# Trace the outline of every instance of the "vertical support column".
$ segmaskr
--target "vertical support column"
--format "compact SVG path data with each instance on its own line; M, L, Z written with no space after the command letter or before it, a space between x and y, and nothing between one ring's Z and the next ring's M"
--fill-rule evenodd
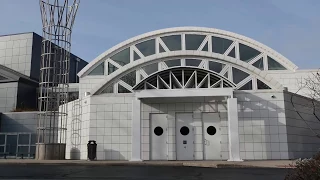
M229 157L228 161L242 161L240 158L239 136L238 119L237 99L238 98L228 98L227 102L228 110L228 122L229 150Z
M132 153L130 162L131 161L142 161L141 158L141 102L139 99L135 98L132 102L132 146L131 153Z

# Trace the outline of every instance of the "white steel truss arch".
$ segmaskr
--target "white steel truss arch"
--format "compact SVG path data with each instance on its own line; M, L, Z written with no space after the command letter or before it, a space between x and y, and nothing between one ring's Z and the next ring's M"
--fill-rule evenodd
M153 74L136 85L132 88L133 90L154 89L176 89L199 88L234 88L237 86L224 77L216 73L208 71L203 69L188 67L175 67L177 68L172 68L157 72L157 73Z
M169 61L174 61L175 67L188 67L201 69L212 72L224 77L235 85L235 89L244 90L251 90L268 89L281 90L283 89L282 85L265 72L258 69L247 63L235 60L234 58L214 53L203 52L196 55L191 51L182 53L186 55L177 55L172 52L168 52L163 56L159 58L152 56L145 57L144 61L135 61L125 66L122 71L117 71L105 77L103 81L93 89L91 90L91 94L112 93L128 93L133 92L133 88L143 80L158 72L172 68L168 66L173 64ZM193 62L190 64L189 60L197 61L197 63ZM129 81L125 84L119 81ZM131 78L128 79L128 74L131 74ZM162 66L167 63L167 67ZM149 70L154 68L154 71ZM257 84L259 81L259 88ZM219 70L216 69L220 66Z
M216 53L232 57L245 63L248 63L265 71L272 70L277 70L277 67L269 68L268 65L270 60L274 66L278 66L285 70L295 71L297 66L280 54L268 47L254 40L241 35L226 31L211 28L191 27L181 27L177 28L170 28L151 32L135 37L117 45L102 54L92 61L84 68L78 74L81 78L87 75L102 63L109 64L106 60L111 59L113 62L118 61L120 66L124 66L131 63L142 60L149 56L153 55L160 56L165 53L172 52L179 54L183 51L190 50L197 52L203 52ZM101 75L108 75L114 72L109 72L107 67ZM198 37L187 38L193 35ZM165 39L169 37L172 39L167 40ZM187 46L191 44L192 48Z

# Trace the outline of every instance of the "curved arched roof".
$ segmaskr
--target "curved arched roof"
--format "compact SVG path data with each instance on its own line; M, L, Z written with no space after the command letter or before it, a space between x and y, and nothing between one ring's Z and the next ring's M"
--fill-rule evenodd
M186 40L186 35L191 34L203 36L205 37L200 45L203 49L206 45L210 53L214 45L212 40L215 38L223 39L232 41L231 44L226 43L230 46L226 47L224 53L234 53L235 58L246 62L250 64L254 64L262 58L264 66L264 70L270 70L268 67L269 58L272 63L283 67L288 70L295 71L298 67L290 61L279 53L263 44L256 41L250 38L234 33L222 30L212 28L192 27L179 27L177 28L171 28L154 31L137 36L132 38L117 45L106 51L100 55L92 61L78 73L79 77L83 77L87 75L98 66L103 62L107 60L118 53L129 48L130 54L130 64L136 59L134 56L139 56L142 60L144 55L137 46L139 44L146 41L155 39L156 43L155 47L161 45L164 51L166 52L171 49L165 45L163 37L174 35L181 35L182 46L180 50L186 50L186 45L184 45ZM241 60L241 52L246 53L252 54L257 53L255 58ZM154 53L161 53L157 48ZM241 47L243 47L243 51L242 52ZM208 45L204 44L207 42Z

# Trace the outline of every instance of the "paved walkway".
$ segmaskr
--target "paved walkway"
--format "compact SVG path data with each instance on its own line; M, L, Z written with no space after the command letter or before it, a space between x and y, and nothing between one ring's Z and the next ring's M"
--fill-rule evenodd
M122 161L97 161L75 160L45 160L23 159L0 159L0 164L50 164L54 165L54 164L77 165L95 165L118 166L181 166L204 167L211 167L215 168L230 167L247 167L280 168L291 168L295 161L291 160L275 160L253 161L234 162L222 161L144 161L140 162Z

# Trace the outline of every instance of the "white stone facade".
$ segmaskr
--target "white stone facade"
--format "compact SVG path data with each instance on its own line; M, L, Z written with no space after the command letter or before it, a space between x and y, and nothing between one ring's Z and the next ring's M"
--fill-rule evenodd
M320 132L320 123L313 112L311 104L312 99L308 98L305 90L300 91L291 102L291 97L299 87L297 81L307 77L317 70L298 70L296 65L269 47L243 36L221 30L206 28L185 27L161 30L141 35L119 44L99 56L79 73L80 81L79 85L80 99L69 104L67 143L67 158L76 159L86 159L87 148L86 143L90 140L95 140L97 144L97 160L118 160L141 161L154 160L158 157L162 160L187 160L179 155L192 152L188 156L188 160L219 160L238 161L244 160L293 159L303 157L309 157L318 150L319 139L315 134ZM205 124L214 122L216 127L214 133L205 128ZM223 41L230 44L221 51L214 49ZM187 133L180 128L181 122L189 126ZM188 120L178 119L178 114L185 114ZM154 121L164 126L156 131ZM169 37L177 44L171 44L164 39ZM216 143L216 149L209 149L211 143ZM177 141L182 135L189 140ZM214 117L211 122L204 117ZM164 143L162 147L154 143ZM187 151L181 151L182 145ZM154 157L157 153L162 155Z

